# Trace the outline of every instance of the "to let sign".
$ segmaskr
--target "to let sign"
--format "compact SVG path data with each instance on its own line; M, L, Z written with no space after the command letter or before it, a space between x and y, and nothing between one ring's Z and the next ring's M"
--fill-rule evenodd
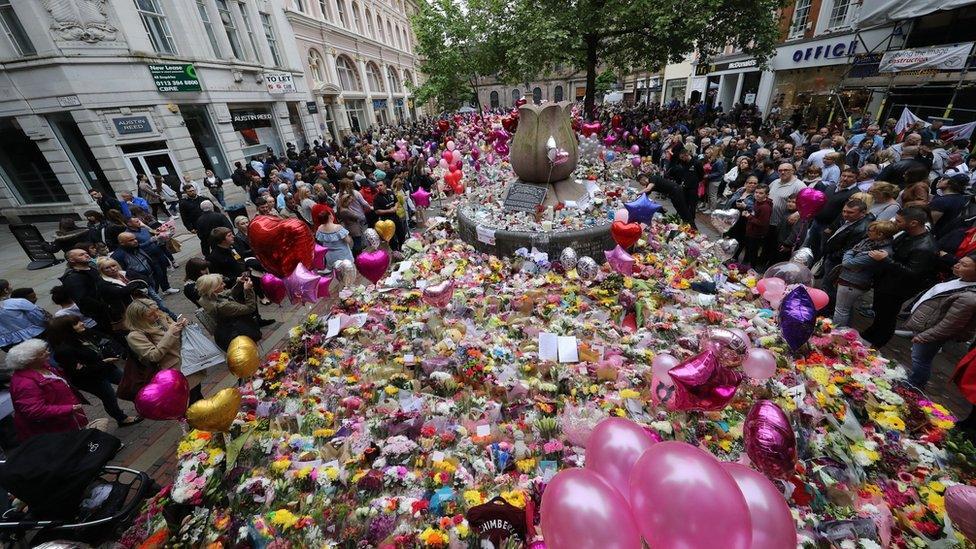
M144 133L151 133L153 129L147 116L132 116L130 117L117 117L112 119L117 131L119 135L124 135Z
M149 69L158 91L163 92L179 92L202 91L199 78L198 79L194 65L190 64L186 64L167 63L165 64L150 64Z
M545 199L547 192L547 186L518 182L514 182L510 186L504 202L504 211L517 211L534 213L536 209Z
M265 73L264 76L269 93L280 94L292 92L296 91L293 79L293 75L289 73Z

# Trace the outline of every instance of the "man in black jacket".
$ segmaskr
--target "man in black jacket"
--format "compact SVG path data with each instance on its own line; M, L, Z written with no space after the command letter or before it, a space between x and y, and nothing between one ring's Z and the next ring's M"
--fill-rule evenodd
M678 212L682 219L693 228L697 229L695 219L698 201L698 190L699 184L704 178L704 171L701 165L692 159L691 153L683 148L678 151L678 159L672 162L670 167L666 173L665 178L673 181L680 187L684 200L684 207Z
M109 210L118 210L127 218L131 216L127 206L114 197L102 195L99 191L92 189L89 194L99 207L103 214L107 214Z
M899 311L903 302L934 283L938 262L938 245L924 224L929 220L927 212L922 208L913 206L900 210L896 216L895 222L903 233L893 240L893 255L881 250L869 251L870 257L881 264L881 268L875 276L873 309L875 313L875 319L871 326L862 332L862 337L879 350L893 337Z
M827 309L819 313L825 316L832 316L836 293L836 282L830 275L832 270L841 264L845 252L849 250L864 239L871 219L868 215L868 208L866 203L859 199L851 199L843 207L840 216L824 231L823 254L824 289L830 297L830 304Z
M167 277L165 265L160 265L158 261L140 248L136 237L133 233L123 232L118 236L119 246L110 256L116 260L126 273L127 278L142 280L148 284L149 288L156 292L162 291L163 295L177 293L179 289L171 288Z
M112 334L111 320L99 298L98 283L100 276L97 270L90 265L91 257L86 250L76 248L66 251L65 256L68 266L67 270L60 278L61 284L78 307L81 312L96 322L98 329L107 334Z
M199 195L197 188L193 184L188 184L183 186L183 190L186 196L180 200L179 205L181 220L188 231L195 232L196 228L196 222L202 214L201 205L206 199Z
M830 236L824 231L840 219L842 211L851 196L860 190L856 187L858 171L851 168L845 168L842 172L839 180L836 186L828 186L824 192L826 198L824 206L814 217L805 246L810 248L813 252L815 261L821 259L823 252L823 242Z
M211 245L210 237L214 228L223 227L233 230L233 226L225 214L215 211L215 206L210 200L205 200L200 202L201 213L195 223L195 231L200 241L201 247L201 253L205 257L210 253Z

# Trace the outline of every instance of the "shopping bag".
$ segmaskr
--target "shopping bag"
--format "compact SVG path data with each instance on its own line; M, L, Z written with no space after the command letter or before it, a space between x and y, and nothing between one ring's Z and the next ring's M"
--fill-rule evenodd
M182 334L181 361L181 372L187 376L225 362L225 356L222 350L209 338L205 335L201 327L195 323L184 327Z

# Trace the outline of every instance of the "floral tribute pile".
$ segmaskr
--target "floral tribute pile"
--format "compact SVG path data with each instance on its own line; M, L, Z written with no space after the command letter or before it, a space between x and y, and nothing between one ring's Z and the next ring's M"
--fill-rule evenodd
M415 250L382 285L346 289L328 318L314 315L292 330L287 345L269 354L255 376L242 385L243 406L229 433L188 432L177 448L179 464L175 482L154 498L121 543L136 547L372 547L385 549L466 547L545 547L538 524L541 495L557 471L584 465L586 437L602 419L616 415L638 422L654 440L679 440L698 446L724 461L747 462L742 425L752 404L769 398L785 411L796 433L798 459L792 472L773 480L790 506L803 547L933 547L967 543L947 522L943 494L950 485L973 482L973 448L950 434L954 419L948 411L903 384L904 370L863 345L855 332L835 330L822 318L807 345L794 355L781 338L773 310L755 294L756 275L723 265L704 238L659 217L636 245L634 277L623 277L605 265L590 281L534 254L504 260L479 254L453 239L451 226L445 221L407 248ZM754 345L773 352L777 370L769 380L744 379L729 405L716 412L673 411L651 385L653 357L666 352L681 360L694 356L711 329L742 329ZM576 337L577 361L563 362L539 360L539 333ZM439 292L426 296L423 289L440 285Z

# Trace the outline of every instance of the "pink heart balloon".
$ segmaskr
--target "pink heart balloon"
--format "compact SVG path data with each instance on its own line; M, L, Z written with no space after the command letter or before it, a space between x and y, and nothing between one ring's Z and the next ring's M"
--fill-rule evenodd
M186 377L177 369L165 369L157 372L149 383L139 390L134 401L135 408L139 415L146 418L156 420L169 420L182 418L187 410L189 395L189 386Z
M312 268L315 270L321 270L325 268L326 260L326 254L329 249L325 247L315 243L313 254Z
M455 287L453 280L447 280L435 285L425 287L422 293L422 298L424 302L433 307L440 308L446 307L452 298Z
M956 529L971 541L976 542L976 487L963 485L955 485L948 488L945 492L945 503L947 513Z
M683 362L668 372L674 383L675 393L673 406L679 410L694 410L715 411L723 409L733 398L743 378L741 374L720 365L716 354L711 349L706 351Z
M590 435L586 443L585 468L596 473L621 493L625 499L629 499L629 481L633 466L644 452L655 442L641 426L630 420L622 418L608 418L599 423Z
M267 273L262 276L261 281L262 289L269 300L276 304L280 304L287 294L287 290L285 287L284 281L271 273Z
M793 428L784 411L772 400L759 400L752 406L745 420L743 436L746 452L753 465L768 476L787 478L794 470L797 457L796 440Z
M317 294L318 300L330 296L330 287L333 277L331 276L322 276L319 280L317 290Z
M617 490L595 473L586 469L571 468L559 472L545 488L540 509L541 520L540 527L548 548L555 549L599 548L604 549L641 549L641 542L639 530L627 501Z
M292 304L306 303L312 303L316 301L318 296L318 288L320 276L315 274L310 271L303 265L299 264L296 268L284 281L288 296Z
M784 497L775 486L762 474L746 466L736 463L721 462L723 469L732 476L742 493L746 502L751 520L752 532L752 547L767 549L795 549L797 545L796 524L792 516L790 508Z
M383 277L390 263L390 255L384 250L378 249L361 253L355 260L356 267L363 276L375 284Z

